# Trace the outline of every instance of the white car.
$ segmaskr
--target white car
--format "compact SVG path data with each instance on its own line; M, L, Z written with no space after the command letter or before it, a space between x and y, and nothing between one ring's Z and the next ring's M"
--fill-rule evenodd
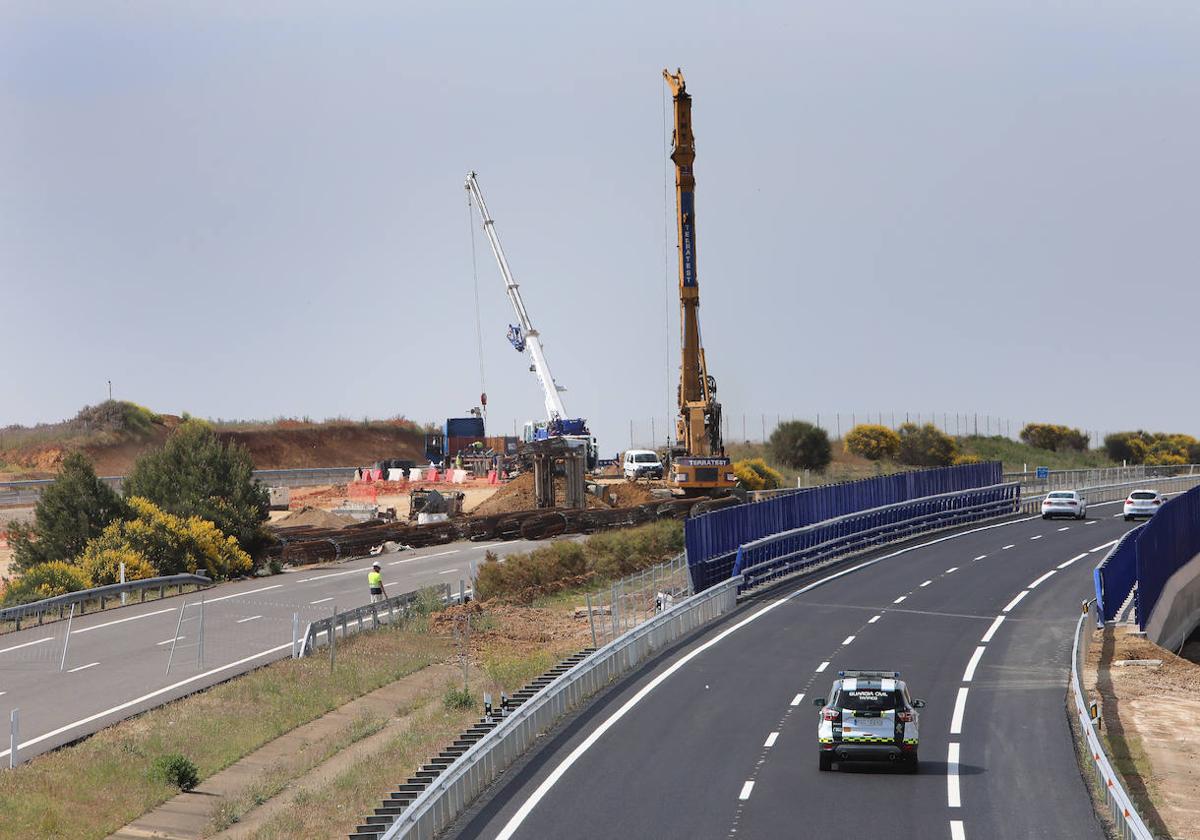
M664 475L664 467L658 456L654 451L646 450L629 450L624 453L623 464L623 474L626 479L633 480L640 478L651 478L662 479Z
M1153 490L1146 489L1132 491L1124 502L1123 510L1124 520L1128 521L1137 517L1151 517L1158 511L1166 500L1165 496Z
M1087 501L1078 491L1054 491L1047 494L1042 503L1041 510L1042 518L1047 519L1064 516L1076 519L1086 519Z

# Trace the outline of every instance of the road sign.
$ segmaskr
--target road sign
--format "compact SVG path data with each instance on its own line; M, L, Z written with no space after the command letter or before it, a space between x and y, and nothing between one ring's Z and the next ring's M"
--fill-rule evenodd
M1048 479L1049 475L1049 468L1044 466L1037 466L1036 469L1036 479Z

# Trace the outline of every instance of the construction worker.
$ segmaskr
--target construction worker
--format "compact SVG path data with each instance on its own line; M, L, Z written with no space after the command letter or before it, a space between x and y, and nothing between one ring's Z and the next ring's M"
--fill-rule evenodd
M383 585L382 576L380 572L381 564L377 561L372 564L372 569L368 575L369 589L372 603L376 603L385 599L387 596Z

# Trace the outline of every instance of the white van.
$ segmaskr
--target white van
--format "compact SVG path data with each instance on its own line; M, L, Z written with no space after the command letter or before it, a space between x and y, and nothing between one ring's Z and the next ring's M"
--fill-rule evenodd
M655 451L645 450L629 450L624 453L623 464L623 473L626 479L633 480L640 478L653 478L662 479L664 474L664 467Z

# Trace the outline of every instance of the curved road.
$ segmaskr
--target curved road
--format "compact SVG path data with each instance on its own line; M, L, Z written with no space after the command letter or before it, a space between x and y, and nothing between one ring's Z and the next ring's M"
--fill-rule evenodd
M1091 571L1104 551L1128 528L1111 505L1098 505L1087 522L1021 519L929 540L852 564L857 569L775 588L608 691L558 730L455 826L457 838L759 838L884 836L911 838L1104 839L1077 766L1064 705L1073 631L1081 602L1092 592ZM813 698L826 696L837 670L850 668L900 670L912 693L929 703L921 717L920 773L914 776L866 765L818 772Z

